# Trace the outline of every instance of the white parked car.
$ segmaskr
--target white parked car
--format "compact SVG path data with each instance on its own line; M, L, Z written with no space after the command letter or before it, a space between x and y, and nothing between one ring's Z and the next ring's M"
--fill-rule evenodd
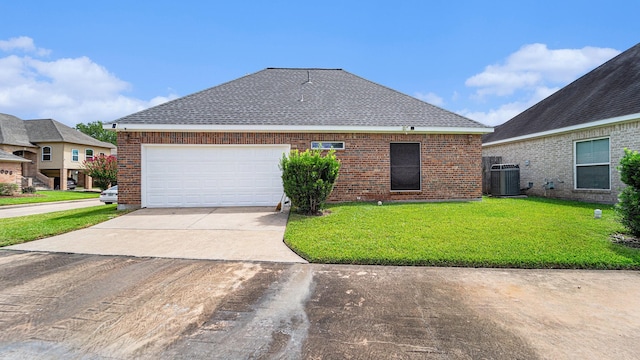
M99 197L99 200L104 203L107 204L117 203L118 187L119 186L115 185L106 190L102 191Z

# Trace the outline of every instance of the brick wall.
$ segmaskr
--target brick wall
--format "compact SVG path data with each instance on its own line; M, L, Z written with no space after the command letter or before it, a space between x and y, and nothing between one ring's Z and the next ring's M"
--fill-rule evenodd
M141 182L141 144L290 144L292 149L304 150L310 147L311 141L345 141L345 150L335 151L342 164L338 181L329 200L334 202L353 201L417 201L472 200L481 198L481 135L470 135L434 134L427 135L407 134L330 134L282 133L218 133L196 132L118 132L118 165L119 203L125 207L133 207L140 206L141 200L140 186ZM390 187L390 173L389 150L391 142L421 142L422 180L422 190L409 192L391 192Z
M19 189L21 189L22 163L18 162L4 162L0 161L0 183L9 183L18 185Z
M616 202L619 191L625 186L620 180L619 174L616 169L622 156L624 147L640 151L640 121L626 123L597 128L589 129L530 140L491 146L483 146L482 156L502 156L504 163L515 163L520 165L520 176L521 188L527 187L529 182L533 182L533 188L527 191L528 195L612 204ZM610 166L611 190L576 190L574 179L574 142L578 140L586 140L601 137L610 137L610 153L611 161ZM548 181L554 181L555 189L547 189L542 185Z

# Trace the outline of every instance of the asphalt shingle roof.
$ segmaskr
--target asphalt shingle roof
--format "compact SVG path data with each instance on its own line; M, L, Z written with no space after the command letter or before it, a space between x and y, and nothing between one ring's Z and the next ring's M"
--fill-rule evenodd
M69 127L57 121L50 119L39 119L35 120L25 120L24 124L28 134L30 142L34 143L49 142L63 142L107 148L115 148L114 144L100 141L79 131Z
M640 45L639 43L595 69L503 124L495 128L494 132L483 136L483 143L488 143L548 131L554 130L627 115L640 113Z
M0 144L20 146L35 147L38 142L65 142L99 147L112 148L116 148L113 144L100 141L79 131L69 127L57 121L51 119L23 120L11 115L0 113Z
M4 144L17 146L34 147L36 146L30 142L23 120L11 115L0 113L0 144Z
M269 68L240 78L154 107L113 121L118 124L193 125L322 126L367 126L374 127L399 126L488 128L482 124L354 75L341 69Z
M14 155L8 152L1 150L0 151L0 162L31 162L31 161L19 156Z

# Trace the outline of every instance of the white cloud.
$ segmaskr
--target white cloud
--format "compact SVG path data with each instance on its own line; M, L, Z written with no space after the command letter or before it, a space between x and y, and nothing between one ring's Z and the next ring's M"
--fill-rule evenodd
M415 97L430 104L437 106L443 106L444 102L443 98L432 92L426 93L427 94L423 93L417 92L419 93L415 93Z
M515 102L511 103L505 104L496 109L491 109L485 112L464 110L457 112L461 115L489 126L496 126L517 115L529 107L527 104L519 102Z
M527 100L515 101L504 104L495 109L491 109L485 112L481 111L477 111L463 110L457 112L466 117L489 126L497 126L514 117L545 98L557 91L560 88L550 88L542 86L536 89L535 93L531 95Z
M35 59L29 56L12 54L0 59L0 111L21 117L26 113L29 117L52 118L71 126L81 122L86 123L96 121L110 121L131 113L177 98L172 90L168 96L159 96L147 101L123 95L131 89L131 85L125 81L118 78L104 67L94 62L89 57L69 58L50 60ZM0 42L0 50L9 51L19 50L38 54L39 50L30 38L22 37Z
M471 98L477 101L487 102L490 97L498 97L509 102L484 112L464 110L458 112L463 115L488 125L494 126L503 123L551 94L575 79L617 55L621 52L610 48L585 47L581 49L561 49L551 50L544 44L530 44L524 46L517 51L507 57L503 63L486 66L484 71L467 79L464 85L477 89Z
M528 89L534 89L540 86L555 85L560 84L564 85L569 82L620 53L617 49L606 48L586 47L579 49L565 49L551 50L544 44L530 44L523 47L507 57L503 64L491 65L487 66L483 72L475 75L466 80L465 84L470 87L478 88L476 95L482 98L487 95L507 96L517 91Z
M11 38L8 40L0 40L0 50L7 52L15 51L17 50L25 52L34 53L40 56L46 56L50 54L51 50L36 47L33 41L30 37L22 36L20 37Z

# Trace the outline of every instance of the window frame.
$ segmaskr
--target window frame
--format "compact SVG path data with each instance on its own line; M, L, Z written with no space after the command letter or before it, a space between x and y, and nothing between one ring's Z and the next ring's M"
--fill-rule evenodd
M574 189L579 191L584 190L592 190L607 191L611 190L611 183L612 179L611 172L611 140L609 136L601 137L587 139L575 140L573 144L573 161ZM608 188L584 188L578 187L578 167L587 167L602 166L604 165L608 166ZM578 144L581 143L591 142L600 140L604 140L605 138L608 142L608 162L605 163L601 162L597 162L582 164L578 164Z
M418 192L422 191L422 142L390 142L389 145L389 185L390 191L395 193L402 192ZM394 189L393 186L392 174L394 165L392 159L392 152L391 148L396 144L412 144L418 146L418 189Z
M85 148L85 160L88 161L93 161L94 158L95 160L95 151L91 148ZM91 156L89 156L86 154L90 151L91 152Z
M79 149L71 149L71 161L74 162L79 162Z
M41 161L52 161L52 147L50 146L43 146L42 148L42 152ZM48 149L48 152L45 152L45 149ZM45 156L48 156L48 159L45 159Z
M345 150L346 146L344 141L312 141L311 144L310 148L313 150L329 150L334 149L332 150L340 151ZM323 147L322 145L324 144L332 144L332 146L328 147ZM340 146L338 147L334 147L333 144L340 144Z

